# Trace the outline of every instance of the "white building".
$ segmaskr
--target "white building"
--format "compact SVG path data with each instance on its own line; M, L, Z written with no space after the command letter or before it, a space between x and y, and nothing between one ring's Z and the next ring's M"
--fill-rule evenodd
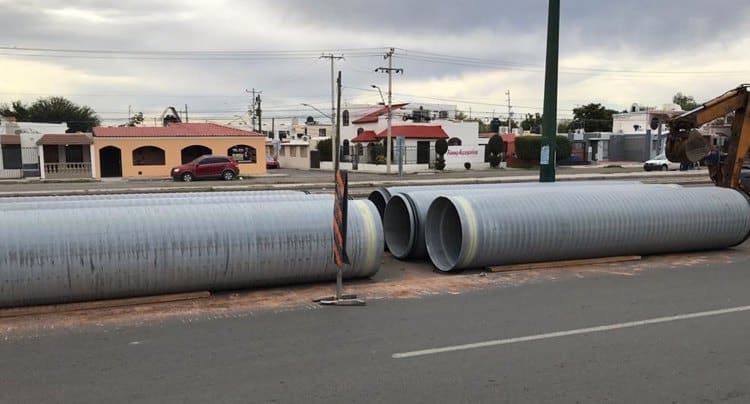
M2 157L0 161L0 178L40 177L41 173L39 162L39 148L37 142L45 135L67 134L68 128L67 124L23 122L17 122L11 118L3 118L0 122L0 153Z
M630 111L625 113L613 114L613 133L635 134L658 133L660 128L662 134L669 132L665 121L669 118L684 113L678 104L664 104L661 109L653 108L643 108L636 104L632 104ZM652 120L658 120L656 127L652 129Z

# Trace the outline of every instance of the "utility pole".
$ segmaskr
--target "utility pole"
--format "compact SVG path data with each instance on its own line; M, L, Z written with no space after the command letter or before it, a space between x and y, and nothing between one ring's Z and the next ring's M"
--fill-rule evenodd
M507 97L508 117L508 133L512 133L512 125L511 127L512 122L511 117L512 119L511 103L510 90L507 90L506 93Z
M252 93L252 106L249 108L248 113L251 118L252 129L255 131L256 115L260 121L260 104L261 100L260 95L263 92L254 88L251 90L245 90L246 93ZM259 133L260 131L260 123L259 125Z
M387 127L386 158L387 162L386 169L387 174L391 173L392 126L392 72L403 74L403 68L392 68L392 58L395 51L394 48L390 48L389 52L384 57L384 59L388 59L388 68L380 67L374 70L378 72L388 73L388 94L387 117Z
M189 123L188 109L188 105L186 103L185 105L185 123Z
M549 4L545 80L542 146L540 158L540 182L555 182L555 177L556 140L557 124L556 120L557 104L558 80L559 38L560 0L548 0Z
M274 139L276 135L275 128L275 117L272 117L271 127L271 131L272 139Z
M331 121L332 131L336 131L336 124L337 118L336 114L335 97L335 87L334 64L336 60L340 60L344 59L343 55L335 55L331 53L327 55L321 55L319 59L330 59L331 81L331 113L330 117ZM337 149L332 149L332 160L334 157L338 151ZM332 143L332 147L334 147L333 142Z

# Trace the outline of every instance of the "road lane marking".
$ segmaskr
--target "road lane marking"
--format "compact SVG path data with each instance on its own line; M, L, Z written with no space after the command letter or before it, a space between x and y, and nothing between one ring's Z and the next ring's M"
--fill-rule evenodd
M400 359L474 349L533 341L585 334L602 332L620 329L686 320L741 312L750 311L750 306L741 306L737 307L699 312L628 322L570 330L505 339L501 339L467 344L442 347L393 354L391 358Z

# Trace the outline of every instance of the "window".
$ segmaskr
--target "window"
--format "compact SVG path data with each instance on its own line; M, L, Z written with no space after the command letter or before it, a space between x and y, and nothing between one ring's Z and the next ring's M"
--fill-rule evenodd
M256 149L250 146L246 145L237 145L228 149L227 154L232 157L236 160L241 163L256 163Z
M318 132L319 136L323 137L326 136L326 129L324 128L319 128Z
M455 137L448 140L448 145L451 146L461 146L462 144L462 142L460 138Z
M350 120L350 115L348 110L344 110L342 114L342 118L343 126L349 126Z
M296 152L297 148L295 147L290 147L290 157L296 157Z
M306 158L307 156L308 158L308 146L302 146L300 149L300 157Z
M163 149L157 147L151 146L145 146L135 149L132 153L133 165L138 166L161 165L165 165L165 153Z
M212 164L227 163L230 161L226 158L220 157L209 157L211 158L207 158L200 160L200 164Z
M2 157L3 165L5 169L22 169L22 154L20 145L2 145Z
M65 161L71 163L83 163L83 145L69 145L65 147Z

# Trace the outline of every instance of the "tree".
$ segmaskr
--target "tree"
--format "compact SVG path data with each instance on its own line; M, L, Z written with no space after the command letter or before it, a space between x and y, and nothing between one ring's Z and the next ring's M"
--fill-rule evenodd
M455 120L461 121L463 120L467 120L468 118L468 116L463 112L459 110L456 110L455 115Z
M437 155L436 159L435 168L438 170L443 170L446 165L444 155L448 150L448 142L444 139L438 139L435 143L435 150Z
M507 149L507 145L502 139L500 135L495 135L490 138L486 147L489 154L489 159L490 167L494 168L498 167L501 162L501 153L504 153Z
M324 139L318 142L316 147L319 153L320 161L332 161L332 139L328 138L329 139Z
M525 119L521 122L521 126L525 131L529 131L535 134L541 134L543 116L539 113L535 113L534 115L530 114L527 114Z
M144 120L143 114L142 112L138 112L133 115L133 116L129 118L128 122L125 126L131 127L138 126L142 124Z
M21 101L14 101L10 108L6 105L0 106L0 114L7 116L13 116L19 121L35 122L42 123L67 123L68 127L68 132L90 132L94 126L100 126L100 121L94 110L87 106L80 106L62 97L49 97L37 100L29 106L24 105Z
M7 117L13 117L18 121L25 122L29 121L28 116L28 106L24 105L21 101L13 101L10 106L3 104L0 108L0 116Z
M573 123L573 121L568 119L564 119L566 120L561 120L558 124L558 133L567 133L572 132L573 128L574 128Z
M607 108L597 103L591 103L586 105L579 107L573 109L575 126L577 128L583 127L585 132L611 132L613 125L612 115L618 112Z
M674 95L672 100L674 104L680 105L683 111L689 111L695 109L698 105L693 96L683 95L680 91Z

